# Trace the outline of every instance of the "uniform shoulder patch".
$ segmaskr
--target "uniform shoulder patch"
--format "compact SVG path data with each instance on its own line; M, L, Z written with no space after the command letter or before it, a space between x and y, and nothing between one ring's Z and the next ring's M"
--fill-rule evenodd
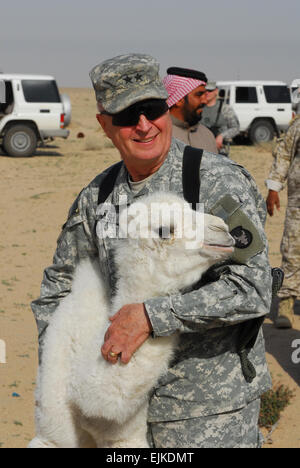
M217 202L211 210L211 214L221 217L225 221L229 228L230 233L235 240L235 248L232 260L238 263L245 264L251 258L264 250L264 243L258 230L254 223L244 212L242 208L242 203L235 200L229 195L226 195Z
M235 228L230 232L231 236L235 239L236 244L235 245L236 248L244 249L249 247L252 244L253 240L253 234L248 230L242 226L240 225Z

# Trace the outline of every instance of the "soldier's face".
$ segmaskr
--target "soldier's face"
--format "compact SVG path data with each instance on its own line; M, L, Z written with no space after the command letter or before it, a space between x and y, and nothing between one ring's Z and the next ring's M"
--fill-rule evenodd
M137 125L123 127L112 124L112 117L108 115L97 114L97 119L107 135L119 151L128 169L135 166L146 166L159 167L165 159L168 153L171 144L172 130L172 125L169 112L167 112L155 120L149 120L142 114L139 119Z
M210 103L212 101L217 97L218 93L218 89L216 89L212 91L207 91L207 103Z

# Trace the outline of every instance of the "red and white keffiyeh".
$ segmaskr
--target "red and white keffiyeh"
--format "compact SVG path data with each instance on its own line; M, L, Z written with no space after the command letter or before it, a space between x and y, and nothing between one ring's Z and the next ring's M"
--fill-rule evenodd
M168 74L163 80L163 83L170 97L167 99L167 103L170 108L176 103L196 88L202 85L206 85L206 82L192 78L185 77L176 75L172 75Z

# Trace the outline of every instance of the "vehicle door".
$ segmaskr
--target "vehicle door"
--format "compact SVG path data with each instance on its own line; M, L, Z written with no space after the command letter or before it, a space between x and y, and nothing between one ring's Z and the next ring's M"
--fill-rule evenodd
M58 89L55 80L28 79L20 80L20 90L21 95L19 111L19 115L27 119L32 118L37 124L40 129L46 130L59 129L62 111L62 105Z
M290 92L288 87L284 85L267 85L259 86L261 95L261 103L262 113L266 113L266 116L273 117L279 129L283 130L287 127L289 123L292 118L292 110L291 97Z
M257 91L257 85L249 86L240 84L242 85L231 86L231 90L230 103L237 115L239 120L240 126L240 131L246 131L250 127L251 123L254 119L260 112L260 106L259 97Z

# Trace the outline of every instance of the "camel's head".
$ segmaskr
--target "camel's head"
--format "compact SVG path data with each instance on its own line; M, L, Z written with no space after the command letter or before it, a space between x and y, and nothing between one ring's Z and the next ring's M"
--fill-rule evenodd
M204 272L212 265L226 260L233 253L234 240L229 233L228 227L221 218L195 211L180 197L171 193L157 192L140 199L130 206L126 214L122 213L121 223L127 223L128 235L123 247L121 257L125 259L127 251L127 268L133 268L136 272L140 268L147 276L147 266L151 268L151 273L155 272L155 277L165 281L180 281L183 287L190 286L199 280Z

